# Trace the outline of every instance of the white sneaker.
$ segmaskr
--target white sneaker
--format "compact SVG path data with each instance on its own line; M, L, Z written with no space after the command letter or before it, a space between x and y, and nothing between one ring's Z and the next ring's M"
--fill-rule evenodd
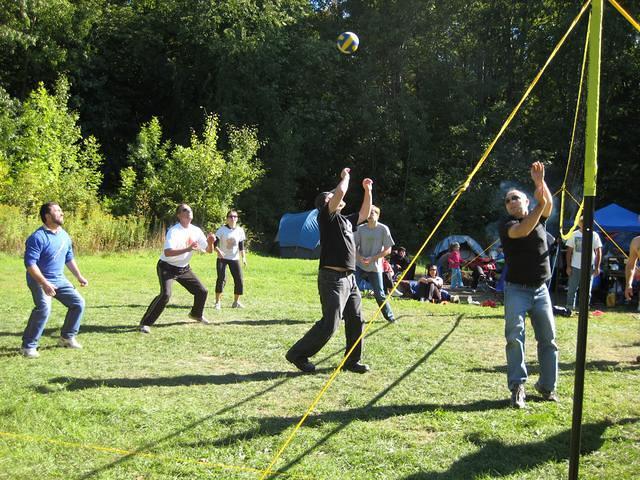
M29 358L38 358L40 355L36 348L21 348L21 353L24 357Z
M141 333L148 334L151 332L150 327L147 325L141 325L139 330L140 330Z
M220 302L217 302L216 304L215 302L214 309L219 310L221 310L221 306Z
M67 339L62 337L60 337L58 341L58 344L60 347L76 349L82 349L82 345L77 341L75 337L71 337Z
M400 291L396 289L397 290L393 290L392 295L394 297L402 297L403 295Z
M232 305L232 308L244 308L244 305L238 301L234 301Z

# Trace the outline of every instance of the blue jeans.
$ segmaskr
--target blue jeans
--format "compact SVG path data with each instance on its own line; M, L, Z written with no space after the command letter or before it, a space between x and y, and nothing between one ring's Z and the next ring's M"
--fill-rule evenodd
M461 270L460 268L452 268L451 271L451 288L456 288L465 286L463 284Z
M575 310L576 300L576 293L578 292L580 280L581 273L581 269L575 268L572 267L571 273L568 279L568 287L566 303L566 308L571 310ZM590 278L589 291L589 305L591 300L591 290L593 282L593 274Z
M83 298L66 278L49 280L54 286L56 290L56 295L51 297L45 294L41 286L27 273L27 284L31 292L33 300L35 306L32 311L22 337L22 348L36 348L43 332L51 311L52 297L57 300L68 308L64 323L61 330L61 336L67 339L77 335L80 327L81 320L83 315L85 303Z
M373 291L378 306L381 306L385 302L386 296L383 285L383 281L382 272L373 272L365 271L358 267L356 267L356 280L359 285L363 278L369 282ZM388 301L382 309L382 313L385 319L389 321L394 321L394 315Z
M552 310L552 305L548 290L545 284L537 288L506 282L504 297L505 313L505 330L508 386L511 391L518 385L526 382L528 376L525 361L525 315L529 313L537 344L538 361L540 366L539 383L544 390L555 391L558 375L558 350L555 338L555 323Z

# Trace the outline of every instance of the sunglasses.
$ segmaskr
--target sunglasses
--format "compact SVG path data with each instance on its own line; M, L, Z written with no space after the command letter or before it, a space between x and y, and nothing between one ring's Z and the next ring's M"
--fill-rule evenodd
M517 201L521 199L522 198L516 195L512 195L512 196L505 198L505 204L506 204L512 201Z

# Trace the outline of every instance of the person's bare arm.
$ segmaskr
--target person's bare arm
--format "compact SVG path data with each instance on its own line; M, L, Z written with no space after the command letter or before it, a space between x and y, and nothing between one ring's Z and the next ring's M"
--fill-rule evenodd
M340 204L344 198L347 192L349 187L350 175L350 168L344 168L341 172L341 179L336 188L333 195L328 203L328 208L330 213L334 213L338 208Z
M634 238L631 243L630 248L629 257L625 269L626 286L625 291L625 297L627 300L631 300L633 293L633 281L635 273L637 260L638 260L638 251L640 248L640 236Z

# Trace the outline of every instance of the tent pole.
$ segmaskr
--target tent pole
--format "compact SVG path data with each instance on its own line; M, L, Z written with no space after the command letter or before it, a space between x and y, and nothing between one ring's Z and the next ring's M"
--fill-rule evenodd
M570 450L569 479L574 480L578 478L584 386L590 291L591 279L591 261L593 253L593 216L596 190L598 133L599 109L602 18L603 0L592 0L592 7L590 21L588 64L587 119L585 145L584 190L584 213L581 258L581 275L579 289L579 314L574 383L573 411Z

